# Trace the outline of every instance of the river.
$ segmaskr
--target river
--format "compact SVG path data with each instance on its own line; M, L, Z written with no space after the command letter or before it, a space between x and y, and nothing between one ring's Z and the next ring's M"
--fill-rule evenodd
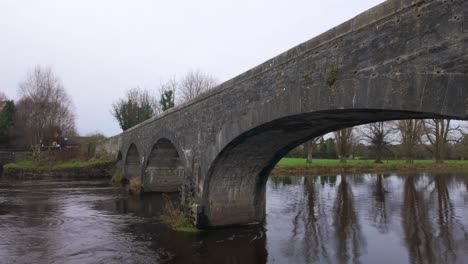
M108 181L64 181L52 180L14 181L0 180L0 263L234 263L465 263L468 258L468 177L467 173L422 174L368 174L320 176L271 176L267 184L267 213L265 224L217 230L195 234L174 232L160 220L164 200L161 195L151 194L140 197L129 196L123 187L113 187Z

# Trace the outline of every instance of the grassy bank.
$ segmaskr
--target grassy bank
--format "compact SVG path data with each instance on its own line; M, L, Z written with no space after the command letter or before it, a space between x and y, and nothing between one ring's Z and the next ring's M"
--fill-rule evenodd
M11 163L4 165L4 170L15 169L19 169L29 171L47 171L68 169L83 168L87 168L107 164L114 161L106 159L92 159L90 160L72 160L63 162L51 163L39 163L32 160L24 160L13 163Z
M80 160L72 160L60 162L43 162L39 163L31 160L24 160L4 165L1 177L13 179L42 179L46 178L77 179L104 178L111 178L111 173L114 166L114 161L103 159Z
M344 164L340 163L339 160L331 159L314 159L312 163L306 163L306 159L294 158L283 158L275 167L272 173L275 174L287 174L310 173L331 173L354 172L378 172L401 171L435 171L458 170L464 170L468 171L468 161L448 160L443 164L437 164L432 160L415 160L413 164L408 164L403 160L389 160L379 164L376 163L372 160L348 160L348 162Z

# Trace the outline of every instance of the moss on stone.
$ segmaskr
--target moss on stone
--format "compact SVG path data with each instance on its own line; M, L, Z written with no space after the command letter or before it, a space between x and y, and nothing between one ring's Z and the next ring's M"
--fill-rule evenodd
M172 226L173 230L180 232L193 233L198 233L202 231L193 225L189 219L185 216L182 215Z
M328 66L325 76L325 82L328 87L332 87L336 80L336 70L334 65L332 64Z

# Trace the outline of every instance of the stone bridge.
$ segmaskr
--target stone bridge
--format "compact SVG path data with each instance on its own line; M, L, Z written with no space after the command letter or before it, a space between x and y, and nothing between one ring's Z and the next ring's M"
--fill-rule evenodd
M142 178L145 191L169 192L192 186L194 196L203 209L197 224L212 226L243 224L263 221L265 214L265 192L268 175L277 162L294 147L310 139L338 129L377 121L432 118L468 119L468 5L466 0L424 0L420 1L402 0L389 0L320 35L287 51L199 96L136 126L99 144L98 153L118 158L121 169L127 177L137 176Z

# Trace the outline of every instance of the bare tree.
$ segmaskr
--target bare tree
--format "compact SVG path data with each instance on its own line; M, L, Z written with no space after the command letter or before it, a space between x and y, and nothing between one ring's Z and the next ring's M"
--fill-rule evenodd
M378 122L365 125L362 131L361 135L364 141L370 144L375 156L375 163L382 163L382 158L384 150L390 145L390 141L389 136L392 132L392 131L385 122Z
M184 76L180 82L179 88L179 92L180 102L184 102L191 99L208 90L216 86L217 85L217 81L214 77L210 75L197 70L198 71L190 71Z
M461 140L462 136L462 131L460 125L455 126L451 126L451 119L432 119L430 120L423 120L423 127L425 135L425 141L429 142L429 146L425 145L426 147L432 154L437 163L443 163L446 155L448 144L451 141L457 141Z
M127 91L124 99L120 99L112 105L112 113L119 123L120 126L124 131L152 117L160 112L158 103L156 95L151 91L142 89L137 87Z
M353 130L352 126L351 128L347 128L339 130L334 132L336 143L337 153L341 163L345 163L347 162L347 158L350 156L354 139Z
M464 134L458 145L457 143L456 149L457 155L462 159L468 159L468 134L464 133Z
M423 120L400 120L396 122L396 128L399 132L401 137L401 147L403 151L406 161L406 163L411 164L414 162L414 153L415 147L419 144L424 133L423 128Z
M322 137L317 137L307 141L304 145L305 149L307 154L306 163L312 163L313 155L313 149L315 145L318 141L322 139Z
M52 135L56 132L62 134L75 134L75 119L72 102L65 90L61 82L50 67L46 67L36 66L19 85L19 93L24 103L21 105L27 107L18 107L18 111L23 111L19 116L26 118L20 121L28 125L25 129L29 129L29 142L31 147L37 150L43 138Z

